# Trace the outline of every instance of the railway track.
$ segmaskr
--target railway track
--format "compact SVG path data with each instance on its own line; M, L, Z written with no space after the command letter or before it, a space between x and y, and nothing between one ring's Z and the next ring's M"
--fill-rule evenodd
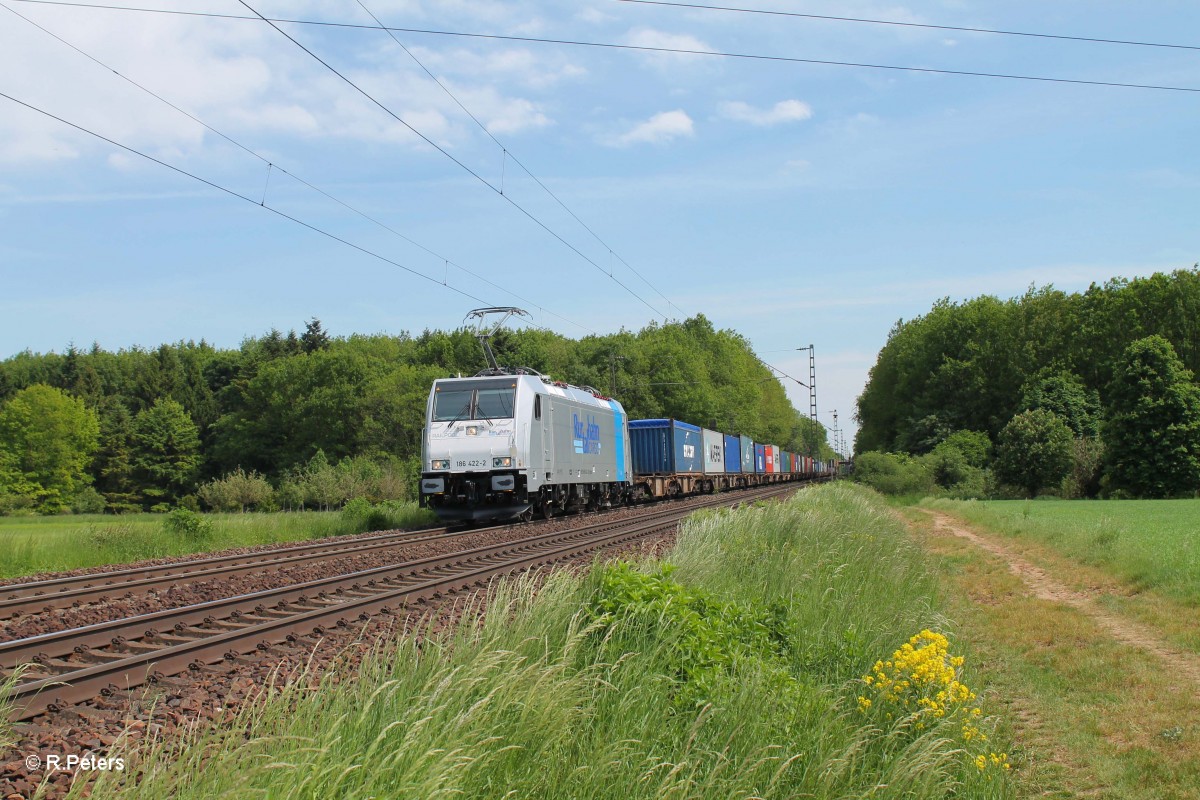
M100 696L130 693L146 682L168 682L172 676L225 660L233 661L321 631L332 626L347 627L379 613L396 613L449 593L477 589L495 577L570 560L672 529L697 508L736 505L783 494L798 487L785 484L714 497L696 506L650 510L631 519L600 519L579 527L321 579L2 643L0 647L0 682L21 664L27 668L9 698L20 721ZM263 567L259 564L223 565L238 569ZM367 546L396 546L379 541Z
M416 531L396 532L362 538L296 545L225 556L191 559L168 564L143 566L16 584L0 585L0 619L25 614L77 606L139 591L148 591L186 581L225 577L243 573L322 561L331 557L364 554L403 545L478 532L483 529L451 533L443 527Z

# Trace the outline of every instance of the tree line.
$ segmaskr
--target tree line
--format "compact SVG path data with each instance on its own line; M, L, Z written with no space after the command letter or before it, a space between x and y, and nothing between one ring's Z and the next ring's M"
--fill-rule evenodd
M905 492L932 483L968 497L1015 491L1029 495L1048 490L1071 496L1189 497L1200 490L1200 391L1194 378L1200 366L1200 269L1195 268L1132 279L1116 278L1080 293L1067 293L1052 287L1034 288L1009 301L986 295L958 303L943 298L922 316L895 324L875 363L857 406L856 471Z
M108 351L97 344L85 351L69 345L64 353L19 353L0 362L0 514L29 509L38 512L163 510L178 506L232 509L271 506L292 508L335 507L354 497L392 500L412 492L417 473L426 400L434 378L474 374L485 365L479 341L467 330L334 337L314 318L299 335L275 330L224 350L202 341ZM744 338L699 316L687 320L576 340L543 330L501 331L490 343L503 365L527 367L572 383L592 386L621 400L630 417L674 417L826 458L831 456L822 427L798 413Z

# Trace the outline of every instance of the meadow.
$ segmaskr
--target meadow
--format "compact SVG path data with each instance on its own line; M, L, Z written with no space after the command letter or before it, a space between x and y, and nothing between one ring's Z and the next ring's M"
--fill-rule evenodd
M0 578L11 578L41 573L208 552L237 547L304 541L373 530L435 526L435 517L411 503L388 502L374 506L356 500L339 512L212 513L178 516L159 514L28 516L0 517Z
M940 577L880 497L860 487L840 483L806 490L787 502L695 515L682 527L675 548L663 560L598 565L586 575L553 573L543 583L517 578L494 589L482 622L469 619L447 634L384 642L351 676L330 672L295 685L244 707L237 723L199 731L185 744L166 742L135 754L140 783L123 787L112 773L74 793L117 798L322 797L818 797L1003 798L1014 796L1003 724L961 641L939 612Z
M996 501L965 501L933 500L922 502L923 507L943 510L1002 535L1043 545L1070 559L1105 571L1137 591L1150 590L1192 606L1200 605L1200 499L1177 500L1121 500L1099 501L1078 500Z

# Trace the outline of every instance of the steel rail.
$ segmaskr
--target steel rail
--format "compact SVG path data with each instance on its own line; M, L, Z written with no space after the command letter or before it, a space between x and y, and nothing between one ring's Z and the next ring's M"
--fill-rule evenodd
M276 569L319 561L327 558L359 555L409 544L449 539L513 527L503 525L452 531L445 527L383 534L370 537L281 547L258 552L192 559L168 564L143 566L25 583L0 586L0 619L106 601L157 588L212 578L231 576L264 569Z
M165 564L143 566L15 584L0 585L0 617L14 609L23 609L19 601L26 600L33 604L49 603L61 598L72 600L71 606L87 595L85 590L112 592L133 586L146 585L149 579L189 578L196 574L218 574L222 567L234 568L249 565L256 567L302 560L305 555L346 555L394 546L466 534L466 531L450 533L445 527L382 534L375 536L296 545L249 553L193 559ZM489 528L470 531L475 534Z
M376 590L362 597L356 592L342 601L299 608L296 614L255 604L258 616L242 616L252 624L244 625L233 618L214 631L194 631L184 625L165 637L152 630L153 636L166 646L137 645L143 652L102 654L98 663L55 676L29 681L14 687L8 699L16 710L16 719L28 719L44 711L60 708L95 696L130 689L150 680L267 648L282 641L320 632L330 624L345 626L356 620L365 621L370 615L439 596L442 592L465 590L481 586L494 577L572 558L669 529L698 508L691 507L661 512L634 520L607 521L574 529L422 560L402 587L359 585L359 591ZM735 500L733 506L797 489L785 483ZM708 507L730 503L727 495L701 506ZM145 625L144 618L132 618L123 622ZM131 646L125 639L117 640L116 647ZM453 570L451 575L435 575L436 570ZM361 579L361 573L340 578ZM191 607L173 610L192 613ZM156 621L170 619L158 613Z
M449 561L462 561L499 552L511 552L530 544L535 545L548 540L585 536L623 525L627 520L602 519L588 525L564 531L554 531L505 543L497 543L391 565L387 565L189 605L85 626L46 633L0 643L0 671L35 661L62 657L84 652L93 647L120 646L130 637L154 636L163 629L179 630L192 625L214 623L219 620L262 610L272 605L330 601L329 595L348 590L359 590L396 577L435 569ZM679 513L685 509L658 509L641 519L654 519Z

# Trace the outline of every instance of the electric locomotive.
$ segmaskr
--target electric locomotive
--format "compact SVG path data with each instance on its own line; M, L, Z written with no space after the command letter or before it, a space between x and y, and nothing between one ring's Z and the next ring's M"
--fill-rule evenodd
M474 377L438 379L433 384L427 405L419 502L447 521L474 521L543 517L574 510L602 508L630 501L632 493L629 441L625 412L620 403L588 387L573 386L527 371L504 375L493 369Z

